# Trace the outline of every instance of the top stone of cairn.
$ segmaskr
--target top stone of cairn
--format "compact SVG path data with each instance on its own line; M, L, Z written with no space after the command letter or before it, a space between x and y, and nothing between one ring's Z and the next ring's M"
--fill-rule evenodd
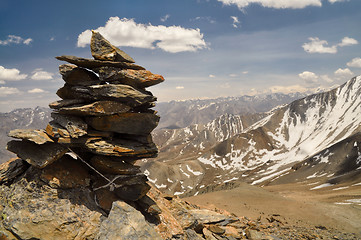
M121 50L114 46L99 33L94 31L92 31L92 33L91 44L90 44L92 56L97 60L109 61L124 62L134 63L135 61L127 54Z

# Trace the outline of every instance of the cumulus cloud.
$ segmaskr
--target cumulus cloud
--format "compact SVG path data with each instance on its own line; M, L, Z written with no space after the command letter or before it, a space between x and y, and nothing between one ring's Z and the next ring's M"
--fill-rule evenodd
M201 21L203 20L208 22L212 24L216 23L216 21L209 16L201 17L200 16L190 19L190 21Z
M328 0L329 2L333 4L333 3L338 2L344 2L349 0Z
M8 87L0 87L0 97L5 97L9 95L13 95L22 93L16 88Z
M9 35L8 34L7 39L3 40L0 40L0 45L4 45L17 44L22 44L29 45L33 40L30 38L25 39L19 36L13 35Z
M317 37L311 37L309 38L310 42L302 44L303 50L309 53L329 53L333 54L337 53L339 47L349 46L353 45L358 44L358 40L348 37L344 37L341 41L340 43L330 46L328 46L328 42L325 40L321 40Z
M236 74L229 74L229 77L235 78L233 77L238 77L238 75Z
M143 48L153 49L158 48L162 49L164 51L174 53L186 51L195 51L206 48L207 45L203 38L203 35L199 29L184 28L179 26L171 26L167 27L162 25L154 26L150 24L145 24L137 23L132 19L123 18L119 20L119 17L110 17L104 27L100 27L94 30L99 32L115 46L123 46ZM79 47L84 47L90 43L91 35L91 30L86 30L79 35L77 45Z
M38 88L33 88L35 89L28 90L28 93L42 93L47 92L42 89Z
M302 92L306 92L311 90L303 86L299 85L292 85L290 86L271 86L269 89L270 92L273 93L282 93L286 94L293 93Z
M240 26L240 20L239 22L238 17L234 16L229 17L233 20L233 24L231 25L235 28L239 28L237 27Z
M316 83L318 81L318 77L315 73L307 71L303 71L305 72L300 73L298 76L302 79L307 83Z
M0 66L0 81L17 81L25 79L28 76L25 74L20 74L20 72L17 68L7 69L2 66Z
M211 78L215 78L216 76L212 74L210 74L209 77Z
M160 18L161 22L164 22L168 20L170 16L171 15L167 14L166 15Z
M356 58L352 59L349 63L348 61L347 66L352 67L361 68L361 58Z
M53 75L53 73L48 72L42 70L44 69L39 68L40 69L35 69L32 73L33 75L31 77L32 80L51 80Z
M321 0L304 0L300 1L290 0L217 0L225 5L235 5L241 10L251 4L258 4L264 7L280 9L288 9L286 8L295 9L301 9L310 6L318 6L318 7L322 6L322 4Z
M176 89L179 90L184 89L184 86L177 86Z
M331 83L334 81L334 80L329 77L328 75L320 75L320 80L321 78L324 82Z
M333 73L337 76L340 77L348 77L354 75L354 73L348 68L343 69L340 68L338 69Z

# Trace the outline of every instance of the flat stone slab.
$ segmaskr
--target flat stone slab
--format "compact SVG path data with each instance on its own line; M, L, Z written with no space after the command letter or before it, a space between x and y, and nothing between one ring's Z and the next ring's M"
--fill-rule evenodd
M91 152L100 155L112 156L121 157L134 157L141 158L156 157L158 150L155 144L145 144L135 141L120 139L113 139L113 140L94 138L89 138L85 143L85 148Z
M59 124L58 123L54 121L50 121L47 126L45 130L47 134L48 135L53 138L57 138L64 137L66 138L71 136L70 135L68 131Z
M78 138L78 137L86 135L88 126L87 125L81 118L73 116L64 115L53 112L52 114L51 112L51 116L55 121L56 122L67 130L72 138Z
M127 69L144 70L146 69L138 65L132 63L122 62L105 61L90 59L83 58L72 56L66 55L62 55L64 56L57 56L56 59L74 64L80 67L82 67L90 69L98 68L103 66L107 66L120 68Z
M225 220L229 219L229 217L225 215L217 213L216 212L205 209L191 209L193 210L189 210L189 212L194 218L198 220L199 223L208 224L221 222Z
M46 143L41 145L28 141L19 141L13 140L7 143L7 150L8 150L16 154L20 158L26 161L30 164L38 168L43 168L61 158L68 150L68 149L61 145L56 143Z
M53 109L59 109L59 108L72 106L77 104L81 104L85 102L87 102L83 99L64 99L62 100L56 101L49 104L49 107Z
M134 107L140 106L147 103L156 101L158 99L153 96L150 92L138 90L132 87L127 85L115 84L107 84L105 85L96 85L85 87L87 86L72 86L66 85L58 90L57 93L58 96L63 99L76 99L80 98L82 99L94 101L99 100L111 100L124 103L129 106Z
M63 80L67 83L71 85L77 85L86 86L98 84L100 83L100 80L96 74L84 68L77 67L76 65L68 64L64 64L59 66L59 71L62 76Z
M109 157L97 155L97 156L92 157L90 162L93 167L102 172L105 173L119 175L117 174L128 175L133 175L139 173L140 173L140 168L139 166L135 166L131 164L121 161L117 161L116 157L113 159Z
M17 177L26 171L26 170L29 166L26 162L21 159L17 158L14 158L0 165L0 184L7 184L11 182Z
M127 54L125 52L114 46L99 33L92 30L92 34L90 46L92 55L95 59L100 60L104 60L120 62L125 62L134 63L135 61Z
M84 116L102 116L111 115L119 113L123 113L127 112L132 108L122 103L113 101L98 101L93 103L82 105L74 105L76 106L58 108L58 113L63 114L69 115Z
M42 144L54 142L46 133L44 130L23 129L22 129L14 129L16 130L11 130L8 135L10 137L27 140L33 142L37 144Z
M97 130L102 131L111 131L119 133L127 134L142 135L148 135L158 124L160 117L154 114L148 113L122 113L118 114L109 116L97 117L90 117L86 118L87 124Z
M102 67L95 70L99 75L100 80L106 82L114 83L119 84L124 84L132 86L136 88L144 88L152 86L160 83L164 81L163 76L156 74L151 73L150 71L144 70L122 69L110 67Z

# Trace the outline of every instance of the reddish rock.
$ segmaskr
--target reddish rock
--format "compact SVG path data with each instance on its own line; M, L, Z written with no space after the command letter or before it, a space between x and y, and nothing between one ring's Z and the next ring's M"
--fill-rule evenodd
M88 171L88 167L79 160L74 159L68 155L64 155L61 159L49 165L42 169L42 172L40 177L43 181L47 183L53 188L59 188L63 189L84 187L89 186L90 182L90 176Z
M111 131L119 133L141 135L148 135L158 124L160 118L157 115L149 113L122 113L116 115L100 117L90 117L86 118L86 122L96 130L105 131Z
M49 107L53 109L59 109L59 108L72 106L78 104L84 103L86 101L82 99L64 99L62 100L56 101L49 104Z
M99 74L100 79L101 81L110 82L114 84L124 84L132 86L136 88L144 88L152 86L160 83L164 81L163 76L156 74L151 73L150 71L144 70L122 69L107 67L103 67L96 70Z
M54 138L58 138L63 137L67 138L71 136L70 135L68 131L56 122L54 121L50 121L52 122L49 122L45 130L48 135Z
M69 115L84 116L98 116L111 115L119 113L123 113L128 112L131 108L128 106L119 102L111 101L98 101L93 103L82 105L78 105L67 107L58 108L58 113L63 114Z

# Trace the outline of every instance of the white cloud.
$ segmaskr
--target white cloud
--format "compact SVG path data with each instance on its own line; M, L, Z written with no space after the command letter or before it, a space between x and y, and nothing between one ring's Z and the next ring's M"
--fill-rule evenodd
M309 37L310 42L302 44L303 50L309 53L329 53L333 54L337 53L339 47L349 46L353 45L358 44L358 40L348 37L344 37L339 44L331 45L333 46L327 46L328 44L329 43L325 40L321 40L317 37L313 38L314 37Z
M209 78L215 78L216 76L212 74L211 75L210 73Z
M352 59L349 63L348 61L347 66L352 67L361 68L361 58L356 58Z
M280 9L284 9L288 8L295 9L301 9L310 6L322 6L321 0L217 0L225 5L235 5L241 10L251 4L258 4L264 7Z
M184 86L177 86L176 89L179 90L184 89Z
M42 89L38 88L33 88L35 89L28 90L28 93L42 93L47 92Z
M8 35L7 39L3 40L0 40L0 45L4 45L17 44L22 44L29 45L33 40L31 38L23 39L22 37L14 35Z
M230 16L230 17L233 21L232 27L233 25L234 28L238 28L239 25L240 27L240 20L239 22L238 17L234 16Z
M166 15L160 18L161 22L164 22L168 20L170 16L171 15L167 14Z
M17 68L7 69L2 66L0 66L0 81L16 81L25 79L28 76L25 74L20 74L20 72Z
M310 89L300 85L293 85L289 86L271 86L269 89L270 92L273 93L282 93L286 94L300 92L306 92L310 90Z
M229 74L229 77L235 78L233 77L238 77L238 75L236 74Z
M354 75L354 73L348 68L342 69L341 68L337 69L334 73L336 76L343 77L348 77Z
M328 75L320 75L320 79L321 79L326 82L329 83L331 83L335 80L331 79Z
M200 21L202 20L207 21L212 24L216 23L216 21L209 16L201 17L200 16L190 19L190 21Z
M42 70L44 69L39 68L40 69L35 69L32 73L34 74L31 77L31 79L36 80L51 80L53 75L53 73L48 72Z
M55 37L52 37L48 40L50 41L54 41L55 39Z
M250 72L246 71L241 72L244 74L248 74Z
M305 51L309 53L337 53L337 45L331 46L332 47L327 47L328 43L326 40L320 40L320 39L316 37L314 38L310 37L309 40L312 41L308 43L304 43L302 46Z
M18 94L22 93L16 88L8 87L0 87L0 97L4 97L10 95Z
M227 82L225 83L220 85L220 87L226 89L231 87L231 85Z
M0 84L5 84L5 81L1 80L0 79Z
M358 41L355 39L347 37L344 37L341 42L340 44L339 42L338 46L344 47L342 46L349 46L358 44Z
M145 48L152 49L159 48L167 52L176 53L186 51L195 51L206 48L207 46L199 29L188 29L178 26L171 26L167 27L162 25L154 26L150 24L145 24L137 23L132 19L122 18L124 19L119 19L119 17L110 17L104 27L100 27L95 30L101 33L109 41L116 46L123 46ZM79 35L77 45L79 47L84 47L90 43L91 34L91 30L86 30Z
M315 73L307 71L303 71L305 72L299 74L298 76L302 79L307 83L316 83L318 81L318 77Z

